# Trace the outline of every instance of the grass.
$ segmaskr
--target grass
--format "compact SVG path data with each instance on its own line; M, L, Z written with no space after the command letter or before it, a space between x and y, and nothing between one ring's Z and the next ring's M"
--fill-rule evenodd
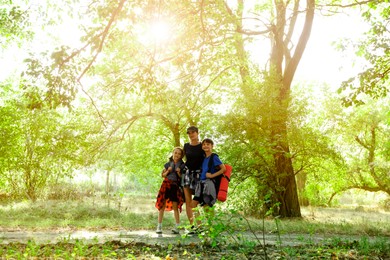
M131 199L131 205L128 203L126 208L119 210L112 202L110 208L107 204L105 200L96 201L89 198L83 200L59 201L38 201L34 203L30 202L19 202L0 206L0 226L4 228L43 229L64 228L62 227L72 226L76 228L93 228L104 227L113 229L117 228L130 226L137 229L148 228L145 224L150 222L155 219L155 211L151 208L145 210L142 208L151 207L151 199L144 198L140 199Z
M128 197L123 199L120 210L114 200L109 203L104 199L85 198L81 200L60 201L56 200L31 202L25 201L0 205L0 227L10 229L14 228L31 229L50 229L71 226L78 228L97 228L102 227L114 229L131 227L133 229L154 229L157 221L157 211L154 207L154 198L140 197ZM353 235L368 235L372 236L381 235L390 236L390 212L378 211L357 211L352 209L330 208L311 208L310 210L302 208L303 219L284 219L279 221L279 231L285 233L303 233ZM277 232L274 219L265 219L264 224L264 230L268 233ZM263 220L248 218L252 226L257 230L263 230ZM164 219L165 225L173 225L173 216L171 212L166 212ZM183 205L183 212L180 217L183 224L188 224L185 214Z
M62 241L55 244L37 245L33 240L26 243L0 244L0 256L7 258L20 258L42 257L67 258L88 257L137 259L141 256L148 260L148 256L165 258L169 255L177 255L181 259L193 259L213 252L217 259L240 259L245 257L251 259L263 259L264 255L269 255L271 259L293 259L297 257L304 259L309 259L321 256L326 259L336 258L374 259L390 257L390 246L389 242L390 232L390 212L377 210L338 208L302 208L303 219L279 219L277 225L275 219L268 218L264 220L244 217L230 211L224 211L217 207L214 222L201 241L210 243L202 243L198 246L172 245L163 246L128 243L113 241L102 244L97 243L92 245L79 240L73 243L69 241ZM26 230L30 231L59 230L66 228L96 230L108 229L113 230L123 229L140 230L154 230L157 220L157 211L154 207L154 198L144 197L125 196L119 201L86 197L82 199L65 201L57 200L30 202L26 201L9 203L0 205L0 226L2 230ZM279 234L281 244L275 247L265 247L260 243L255 243L238 236L231 231L243 231L248 232L248 224L255 233L262 234ZM296 240L302 243L298 246L281 246L286 233L295 235ZM164 219L164 227L173 226L174 222L172 212L166 212ZM184 208L181 217L183 225L188 224ZM323 243L318 244L316 238L323 237ZM225 233L230 234L230 238L223 237Z

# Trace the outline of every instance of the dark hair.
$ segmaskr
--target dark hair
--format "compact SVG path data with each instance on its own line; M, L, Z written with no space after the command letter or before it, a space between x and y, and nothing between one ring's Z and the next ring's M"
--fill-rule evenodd
M198 128L195 126L189 126L191 127L187 128L187 133L188 135L189 131L193 131L198 133Z
M205 143L211 143L209 144L214 145L214 141L213 143L212 139L208 138L204 138L206 139L203 139L202 144Z

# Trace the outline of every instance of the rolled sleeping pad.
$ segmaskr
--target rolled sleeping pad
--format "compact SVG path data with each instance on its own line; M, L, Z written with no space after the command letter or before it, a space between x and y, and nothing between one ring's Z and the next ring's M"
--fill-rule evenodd
M228 164L225 164L226 170L221 179L219 190L217 197L218 200L222 202L226 201L227 197L228 188L230 180L230 178L232 170L232 166Z

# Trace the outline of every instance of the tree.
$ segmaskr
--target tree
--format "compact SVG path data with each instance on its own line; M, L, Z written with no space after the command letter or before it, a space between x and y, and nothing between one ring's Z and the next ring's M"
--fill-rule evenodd
M88 10L89 15L99 22L85 25L84 46L77 49L62 46L53 51L49 57L48 53L27 59L28 69L25 74L35 80L30 85L40 85L41 99L55 107L61 104L70 107L79 90L86 95L95 108L104 126L109 130L106 144L119 140L135 121L144 118L160 121L172 134L172 143L176 146L180 145L180 136L189 125L198 124L201 111L206 111L210 105L209 100L213 99L213 105L219 101L213 97L211 86L223 72L213 58L207 56L208 50L203 50L197 34L200 23L190 23L195 19L186 12L193 12L192 3L181 3L177 7L161 2L156 6L142 1L138 2L121 1L117 2L103 2L92 3ZM175 33L170 39L155 39L143 40L150 27L161 22L170 21ZM195 33L189 33L189 27L195 27ZM93 84L84 84L92 77ZM197 62L203 58L202 66ZM189 17L183 21L182 16ZM175 19L183 22L177 24ZM88 54L89 49L92 54Z
M313 84L295 86L293 95L292 104L290 109L289 138L293 153L292 154L294 169L297 177L297 181L301 206L313 205L330 206L335 195L345 191L349 177L347 159L340 148L340 141L338 133L335 129L344 108L341 104L338 95L331 90L331 86L322 86L322 83ZM348 129L342 129L339 133L345 133Z
M377 98L387 96L389 92L390 60L390 32L388 22L390 15L390 7L386 1L380 1L378 2L370 2L367 6L367 10L361 14L369 24L370 22L370 27L364 39L357 43L353 43L348 40L341 44L340 48L344 50L350 47L355 48L357 57L362 57L366 62L362 72L355 76L349 79L344 81L338 91L342 96L342 100L345 106L364 104L364 100L360 97L365 94Z
M42 88L40 98L54 107L71 104L79 89L87 96L94 107L110 140L119 140L128 130L140 118L156 118L171 131L173 143L178 145L186 123L207 122L211 104L218 104L223 95L238 101L233 107L241 113L238 118L230 117L232 128L242 132L230 134L232 138L240 137L243 144L254 151L257 157L248 159L256 168L255 176L257 185L269 190L272 204L277 205L276 214L285 217L297 217L301 216L292 157L293 153L289 139L289 127L291 99L291 88L295 73L309 38L314 17L315 0L308 0L304 3L277 1L272 3L256 4L253 8L244 5L244 1L240 0L234 5L225 1L178 1L174 4L161 1L94 1L89 7L82 47L75 49L63 47L57 49L46 64L43 59L29 59L30 69L27 73L37 79L31 86L38 85ZM175 33L170 35L168 42L149 41L145 43L137 36L155 21L159 22L165 19L172 22ZM261 69L253 62L248 50L253 46L270 50L265 69ZM269 49L255 43L260 35L269 41ZM254 199L263 199L268 194L262 189ZM170 103L171 98L182 94L182 100ZM254 109L258 103L267 113ZM248 15L256 17L247 23ZM257 149L260 144L265 149ZM90 79L92 84L86 84Z
M372 192L382 191L390 195L389 156L389 135L388 137L389 127L388 115L389 107L389 99L385 98L374 101L367 98L363 100L366 104L353 109L353 113L347 111L343 118L345 122L339 122L344 128L342 134L346 147L343 149L346 157L350 158L348 174L349 176L348 181L345 186L345 189L360 189Z
M254 78L263 76L263 83L273 90L268 98L273 99L270 103L277 112L271 113L269 124L269 141L272 145L270 152L273 157L272 173L268 175L268 183L273 191L272 204L278 204L277 214L283 217L301 217L295 177L292 164L290 148L288 140L288 109L290 102L291 83L309 38L314 17L315 1L308 0L302 8L300 0L293 2L291 8L288 2L275 1L267 21L263 22L264 29L255 31L245 28L244 1L237 1L237 7L235 12L225 3L225 12L234 22L236 52L242 84L241 88L244 96L244 100L252 100L256 89L253 88ZM270 41L270 51L269 66L265 74L255 75L251 74L248 55L245 49L245 41L243 36L266 35ZM293 33L298 27L297 21L300 15L304 15L304 21L301 27L301 31L296 45L293 44ZM248 13L261 14L261 11L269 11L266 5L258 5Z
M28 19L28 15L29 15L28 11L24 11L20 6L16 4L11 1L0 0L0 45L3 47L7 46L12 40L19 38L23 38L27 37L32 33L28 30L27 30L29 22Z
M5 189L16 198L27 198L34 201L41 195L49 183L53 184L65 176L72 176L76 167L87 164L89 160L88 149L91 145L89 137L94 135L94 127L87 118L86 114L79 111L70 112L63 108L51 109L46 107L32 108L31 95L23 95L23 91L15 94L10 90L0 97L4 103L0 108L1 120L0 125L2 144L0 151L0 177Z

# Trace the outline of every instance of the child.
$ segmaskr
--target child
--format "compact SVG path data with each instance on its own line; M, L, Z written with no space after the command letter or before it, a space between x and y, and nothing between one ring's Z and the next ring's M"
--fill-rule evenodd
M186 168L185 164L182 159L184 155L184 151L180 147L176 147L173 151L172 155L169 160L165 165L161 175L164 179L158 193L157 200L155 206L159 211L158 216L158 224L156 232L158 234L162 234L162 221L165 210L170 211L173 209L176 223L174 229L171 230L175 234L179 234L178 226L180 225L179 210L182 211L183 198L182 193L180 188L181 174L185 172Z
M217 196L217 192L219 188L219 182L221 175L225 172L226 168L224 164L221 161L217 154L212 153L214 142L210 139L207 138L202 141L202 148L205 153L205 157L202 164L202 169L200 177L200 181L197 186L195 191L195 195L192 202L192 208L196 208L199 203L202 206L207 206L211 207L215 204ZM210 163L210 159L212 160Z

